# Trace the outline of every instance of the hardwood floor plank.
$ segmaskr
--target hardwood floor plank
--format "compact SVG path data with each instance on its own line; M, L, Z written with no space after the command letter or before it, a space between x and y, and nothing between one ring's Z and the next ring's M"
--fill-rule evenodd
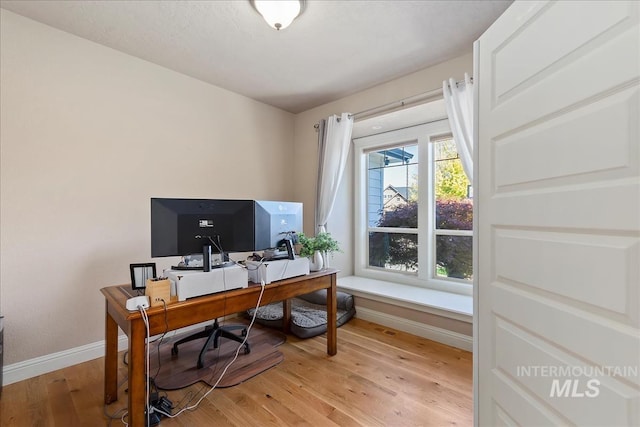
M96 399L103 399L103 391L93 386L97 383L101 383L103 379L103 366L100 358L92 361L64 369L64 374L67 380L71 397L81 425L89 425L103 415L103 409L95 405Z
M251 391L246 387L240 387L249 383L248 381L239 386L218 390L221 394L222 398L226 400L224 407L239 414L242 419L243 425L279 426L283 425L276 416L268 411L264 411L259 402L253 397Z
M54 424L61 426L77 426L81 425L71 395L67 381L65 378L57 378L47 384L47 388L49 396L50 406L52 411Z
M24 424L30 420L25 419L28 415L28 411L24 411L28 401L27 392L28 380L4 386L1 400L0 401L0 425L8 427L12 427L26 425Z
M312 395L306 388L291 381L278 370L273 369L269 374L255 379L258 387L268 391L271 396L277 399L283 405L293 411L304 415L304 419L310 424L314 426L321 425L330 427L334 424L328 420L328 417L336 412L336 408Z
M252 380L256 392L264 395L266 399L265 408L273 413L287 425L302 425L315 426L321 425L328 426L333 424L327 420L327 415L331 413L334 408L332 408L327 412L324 407L321 408L322 412L318 412L312 405L307 404L308 400L305 400L302 395L305 394L299 388L293 389L289 387L289 382L283 379L278 378L277 381L272 380L273 375L268 376L263 375Z
M272 426L417 426L472 425L472 358L471 353L358 319L354 319L338 330L338 355L331 357L326 354L326 336L321 336L306 340L290 337L280 348L286 359L279 365L237 386L212 391L196 410L186 412L174 419L163 418L160 426L245 426L249 425ZM0 404L0 425L9 427L36 426L107 426L108 420L103 414L103 385L104 359L97 359L4 387ZM194 402L209 388L199 384L184 389L161 393L181 407ZM126 383L119 388L119 400L105 408L110 415L127 405ZM127 377L126 365L120 360L118 364L119 381ZM112 420L111 426L124 425L118 420Z
M207 399L206 399L198 406L197 410L191 411L185 414L172 419L168 418L162 418L161 425L165 427L178 426L203 426L214 425L217 427L226 427L237 426L241 419L234 419L233 417L229 417L227 411L223 411ZM225 407L224 409L230 409Z
M258 377L252 380L252 387L247 387L243 390L228 390L232 393L240 395L241 394L247 395L255 403L257 411L268 413L277 420L277 425L287 425L306 426L313 427L313 424L309 423L302 414L297 413L281 403L281 401L273 396L277 396L275 389L271 387L267 388L264 387L264 382L259 381Z
M27 384L28 414L25 418L25 422L28 418L30 425L37 426L47 426L53 424L53 419L52 408L49 402L49 395L47 385L50 380L48 379L47 375L32 378L27 381Z
M326 369L328 365L334 365L333 361L329 362L320 357L309 357L309 353L295 347L289 347L285 353L285 359L292 362L282 367L285 371L297 376L302 382L318 399L322 399L343 412L348 413L366 425L385 425L378 416L384 408L377 408L373 412L369 406L372 399L382 399L387 398L391 395L389 391L381 390L371 390L367 393L365 388L345 375L335 366L331 366L331 369ZM340 352L336 357L340 358Z

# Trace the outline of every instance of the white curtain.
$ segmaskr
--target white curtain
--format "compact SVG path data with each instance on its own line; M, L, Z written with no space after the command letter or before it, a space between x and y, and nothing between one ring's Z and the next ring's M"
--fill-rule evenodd
M465 73L464 83L461 82L457 84L454 79L445 80L443 83L443 92L450 125L463 168L472 185L473 169L473 85L471 78Z
M342 113L340 117L333 115L319 123L319 159L316 210L316 233L326 231L326 224L333 208L337 192L345 167L349 150L353 125L353 118L347 113Z

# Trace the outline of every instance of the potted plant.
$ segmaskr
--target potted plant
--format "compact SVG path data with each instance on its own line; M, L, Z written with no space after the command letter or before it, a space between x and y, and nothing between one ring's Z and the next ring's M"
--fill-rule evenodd
M307 237L302 233L298 236L301 247L299 255L310 259L310 271L316 271L320 270L324 267L328 266L328 255L340 250L338 241L332 238L331 234L327 232L322 232L314 237Z

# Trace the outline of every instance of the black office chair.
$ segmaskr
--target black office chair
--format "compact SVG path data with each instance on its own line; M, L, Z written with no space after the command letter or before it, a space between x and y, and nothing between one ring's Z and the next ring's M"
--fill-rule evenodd
M220 337L229 339L241 343L243 342L247 334L246 326L242 325L236 325L220 326L216 318L213 325L208 326L203 330L197 333L184 338L174 343L171 352L174 356L178 354L178 346L183 343L206 337L207 339L199 355L197 363L197 368L200 369L204 367L204 355L209 347L213 342L213 348L218 348L218 341ZM250 354L250 347L248 342L244 342L244 354ZM241 330L241 335L237 335L231 332L235 330Z

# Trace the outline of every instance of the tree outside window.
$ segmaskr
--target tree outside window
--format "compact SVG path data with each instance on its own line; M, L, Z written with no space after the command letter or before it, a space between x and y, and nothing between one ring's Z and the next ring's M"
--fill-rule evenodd
M434 198L433 211L428 213L423 207L424 215L434 215L434 226L430 234L435 242L430 248L436 253L429 258L434 264L435 278L472 280L472 232L473 204L470 195L470 184L464 172L453 139L447 138L431 143L433 151L431 167L426 169L433 173L432 187L426 194ZM373 170L385 192L382 205L370 218L369 223L374 229L369 234L369 265L373 267L410 272L418 272L418 217L421 205L418 199L418 174L417 159L402 158L394 164L389 158L389 149L368 154L372 165L371 158L383 159L378 168L370 168L370 183ZM386 169L391 165L399 170L395 170L395 182L385 176ZM412 152L405 147L394 149L401 153ZM410 171L409 164L417 166Z

